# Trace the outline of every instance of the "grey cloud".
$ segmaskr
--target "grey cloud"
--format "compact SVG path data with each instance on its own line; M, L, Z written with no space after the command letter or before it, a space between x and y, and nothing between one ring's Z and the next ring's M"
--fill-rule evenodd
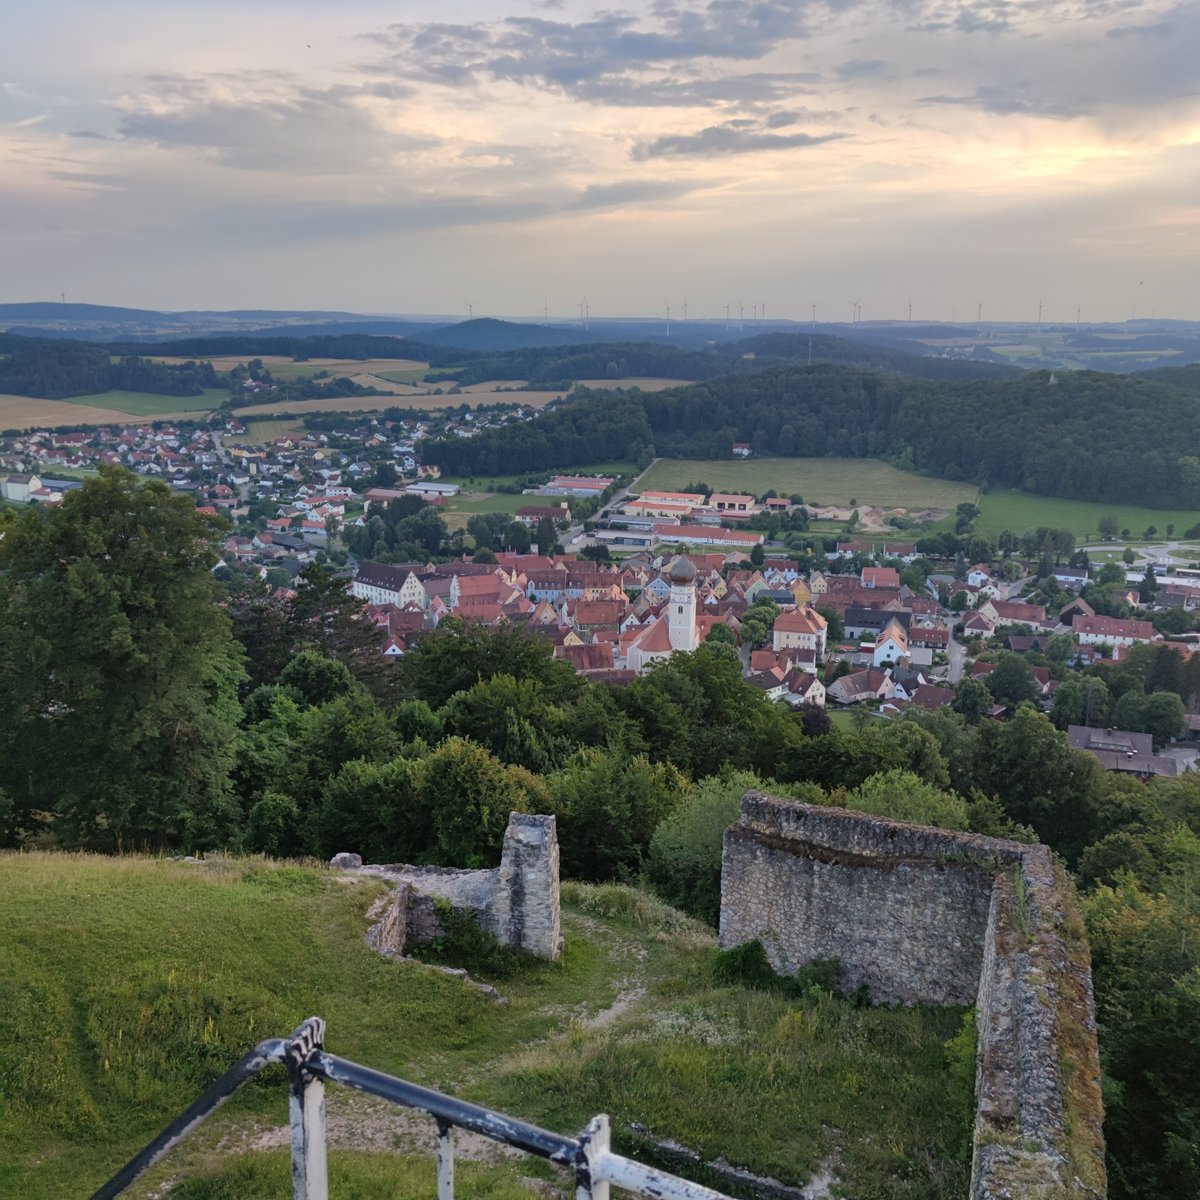
M695 190L694 184L678 181L654 180L632 180L613 184L592 184L583 189L571 207L582 209L602 209L641 203L676 199Z
M1155 37L1166 37L1176 32L1176 27L1172 22L1163 21L1144 25L1121 26L1110 28L1106 33L1106 37L1114 39Z
M644 78L658 71L677 77L681 66L701 61L755 61L808 33L807 0L713 0L702 7L658 4L649 24L626 12L601 13L588 20L571 22L535 17L514 17L495 23L394 25L376 38L390 50L389 66L402 74L457 87L488 81L505 81L560 91L589 102L687 104L712 97L700 80ZM624 88L641 98L622 100Z
M667 135L648 142L637 143L631 152L635 160L642 161L662 157L693 156L712 156L805 148L824 143L845 138L850 135L839 132L818 135L799 133L783 135L766 132L752 122L727 122L721 125L711 126L692 134Z
M361 169L385 161L399 153L436 145L431 139L386 131L356 102L367 97L394 99L408 95L407 86L387 83L356 87L278 87L265 95L248 94L233 100L216 94L208 80L186 77L154 79L154 99L139 98L120 116L118 131L124 139L150 141L166 147L190 147L210 154L217 162L237 168L305 174L324 174L332 170Z
M944 105L965 107L994 115L1007 116L1030 116L1061 120L1070 120L1085 114L1089 109L1079 102L1053 101L1022 97L998 87L980 86L973 95L962 96L946 95L932 95L919 98L918 103L930 105Z
M887 63L879 59L856 60L844 62L836 68L836 73L841 80L846 81L879 76L887 68Z

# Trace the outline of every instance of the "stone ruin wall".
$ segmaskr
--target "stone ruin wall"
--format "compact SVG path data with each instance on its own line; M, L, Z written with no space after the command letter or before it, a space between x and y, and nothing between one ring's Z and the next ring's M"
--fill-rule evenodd
M505 834L499 868L470 871L438 867L416 867L405 864L364 865L359 854L338 854L331 862L332 867L382 877L395 884L396 892L367 938L379 950L402 955L414 946L429 943L445 933L439 909L441 902L468 913L501 944L546 959L558 959L562 948L558 843L554 816L512 813Z
M778 971L791 974L815 958L838 958L841 986L851 991L865 984L875 1002L975 1006L978 1037L976 1100L970 1200L1060 1196L1104 1197L1105 1189L1099 1065L1089 960L1077 913L1054 871L1047 848L893 822L846 810L801 804L752 792L743 797L741 817L724 835L720 943L726 949L758 938Z

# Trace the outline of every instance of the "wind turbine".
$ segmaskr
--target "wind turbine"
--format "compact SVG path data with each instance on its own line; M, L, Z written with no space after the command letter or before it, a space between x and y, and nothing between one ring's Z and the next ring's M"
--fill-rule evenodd
M977 334L981 334L982 304L980 301L977 305Z
M761 314L761 318L764 323L766 319L766 307L765 302L760 302Z
M669 340L670 334L670 326L671 312L669 300L665 300L666 316L666 336Z
M728 332L730 326L730 305L727 301L725 305L725 327Z
M744 330L744 307L739 298L738 304L739 310L739 331Z
M544 299L544 326L548 326L548 299Z
M812 318L812 331L815 331L815 328L817 316L818 302L811 302Z
M468 320L473 319L473 305L471 302L467 302L468 312Z
M1081 306L1077 304L1076 332L1078 334L1080 330L1081 314Z
M910 299L907 306L907 321L911 324L912 319L913 305Z
M851 300L847 302L851 308L851 325L855 324L857 319L857 313L858 305L857 301Z
M1040 332L1042 322L1043 302L1039 298L1038 309L1037 327Z
M585 295L583 302L584 316L584 327L585 331L588 331L590 327L590 307L587 299Z
M683 301L683 320L686 324L687 318L688 306L686 296Z

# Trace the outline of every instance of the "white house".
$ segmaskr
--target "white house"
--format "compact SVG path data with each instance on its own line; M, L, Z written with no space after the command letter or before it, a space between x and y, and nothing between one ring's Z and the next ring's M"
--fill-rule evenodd
M29 502L31 494L38 491L42 486L42 480L35 474L8 474L0 483L0 495L6 500L19 503Z

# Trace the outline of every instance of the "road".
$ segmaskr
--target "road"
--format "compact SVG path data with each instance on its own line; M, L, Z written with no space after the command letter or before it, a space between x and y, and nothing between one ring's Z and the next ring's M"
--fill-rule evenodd
M955 639L952 632L948 644L949 667L948 682L952 685L956 684L963 678L966 658L966 647Z

